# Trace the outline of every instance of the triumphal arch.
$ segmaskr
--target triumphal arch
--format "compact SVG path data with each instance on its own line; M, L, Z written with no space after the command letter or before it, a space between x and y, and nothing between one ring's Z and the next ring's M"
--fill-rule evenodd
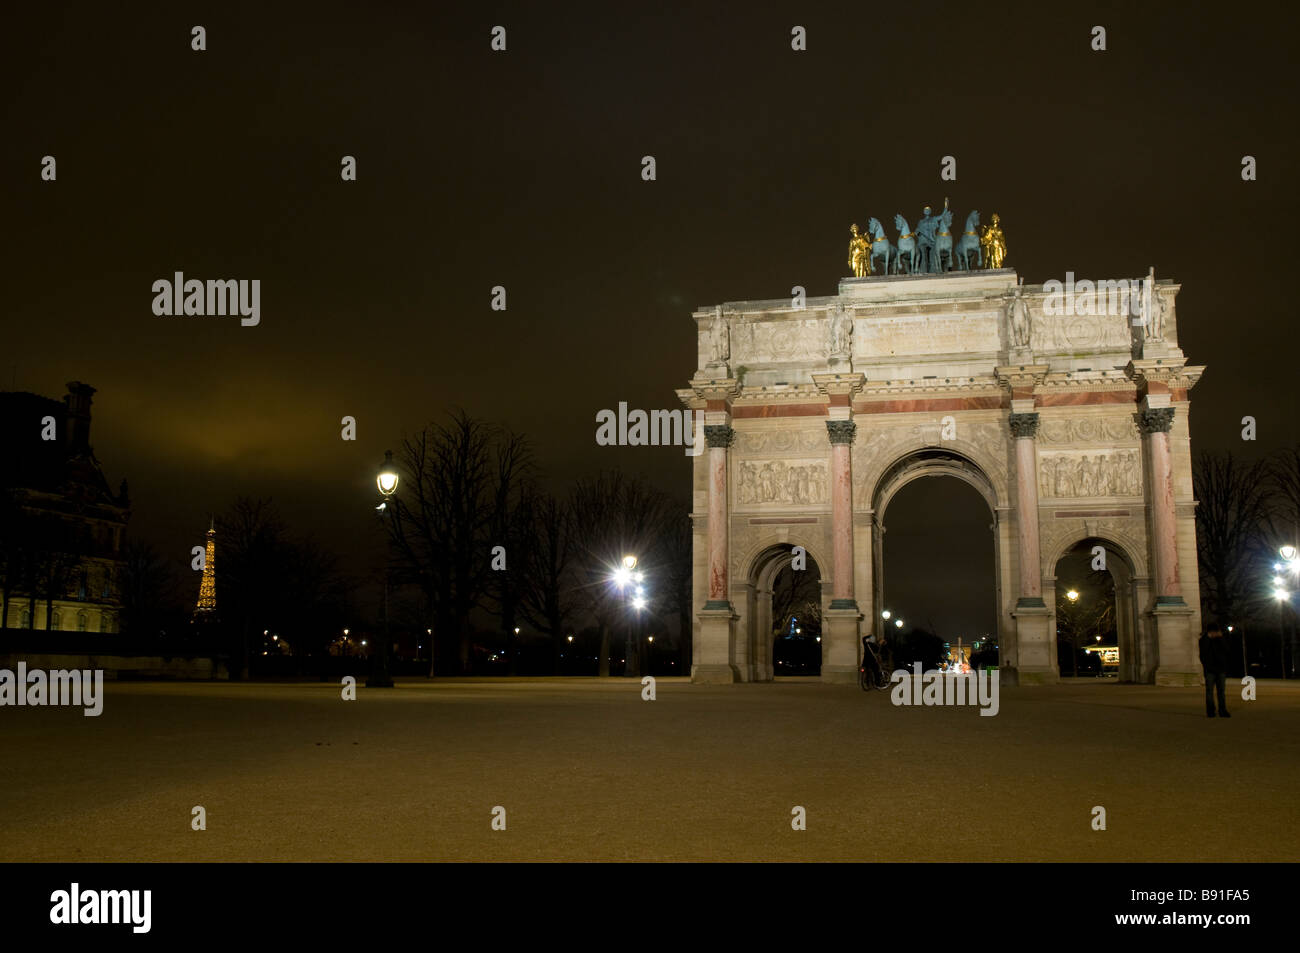
M731 302L697 310L698 370L678 397L705 418L706 450L694 459L694 681L763 681L773 679L772 580L800 548L822 573L822 680L856 679L862 633L875 630L883 605L882 533L889 500L907 483L928 475L950 475L971 484L989 504L996 571L988 590L997 605L1000 667L1004 684L1043 684L1057 681L1055 574L1061 556L1081 545L1103 552L1115 580L1122 680L1160 684L1198 684L1199 595L1188 418L1189 392L1205 368L1187 365L1177 337L1176 283L1154 277L1091 283L1070 275L1040 285L1024 285L1013 268L846 277L833 296Z

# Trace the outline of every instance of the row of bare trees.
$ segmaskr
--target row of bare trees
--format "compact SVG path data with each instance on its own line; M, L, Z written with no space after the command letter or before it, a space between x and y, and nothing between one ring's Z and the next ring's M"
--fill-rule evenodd
M531 445L525 436L457 412L403 441L400 457L401 484L386 512L394 583L418 587L434 643L430 670L471 670L472 614L486 611L499 619L512 669L518 654L513 631L521 622L550 639L555 664L574 624L590 619L600 630L600 672L607 675L612 635L626 624L626 607L609 578L625 554L636 554L651 593L646 613L654 623L664 624L675 615L686 638L690 632L691 534L687 512L637 479L610 472L579 482L566 494L557 496L545 489Z
M51 627L54 600L66 598L82 568L82 560L75 555L76 543L68 523L52 514L38 514L24 508L11 492L0 489L0 629L21 626L18 606L25 603L29 625L34 626L37 618L36 606L44 604L46 629ZM24 597L20 600L13 599L16 593Z

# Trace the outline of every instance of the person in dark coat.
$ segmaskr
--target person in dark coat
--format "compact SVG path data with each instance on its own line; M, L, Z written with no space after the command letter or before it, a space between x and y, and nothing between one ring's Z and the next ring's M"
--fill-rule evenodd
M1216 717L1214 695L1217 688L1218 712L1220 717L1231 717L1226 707L1225 692L1227 660L1227 646L1221 627L1217 624L1211 624L1199 641L1199 655L1204 674L1206 709L1207 717Z

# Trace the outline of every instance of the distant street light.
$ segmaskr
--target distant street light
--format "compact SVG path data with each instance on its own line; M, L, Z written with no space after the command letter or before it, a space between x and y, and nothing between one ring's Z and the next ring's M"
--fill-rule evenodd
M895 626L900 629L904 626L904 619L898 618L900 619L895 620Z
M890 610L887 609L882 612L882 618L887 621L891 618L892 614Z
M1066 593L1067 598L1073 603L1077 601L1080 595L1076 590L1071 590Z

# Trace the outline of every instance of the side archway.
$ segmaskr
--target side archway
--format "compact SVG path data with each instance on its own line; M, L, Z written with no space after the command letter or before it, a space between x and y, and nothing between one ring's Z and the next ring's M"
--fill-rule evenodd
M744 576L743 593L732 592L742 619L736 647L735 664L741 681L769 681L782 672L776 671L775 630L785 619L776 617L782 606L773 600L777 595L778 578L784 575L788 579L791 573L809 573L813 578L806 581L815 594L819 621L831 597L831 581L825 570L817 548L800 539L789 540L761 545L747 560L748 569ZM803 569L794 569L794 548L803 547L806 563Z
M1069 610L1068 591L1085 572L1107 572L1114 581L1114 632L1118 658L1115 673L1121 683L1151 683L1159 660L1157 647L1141 617L1140 610L1149 597L1149 580L1145 574L1145 563L1135 555L1131 546L1116 539L1094 535L1080 535L1058 545L1047 557L1049 591L1054 592L1052 630L1059 633L1063 626L1062 613ZM1069 675L1062 665L1060 675Z

